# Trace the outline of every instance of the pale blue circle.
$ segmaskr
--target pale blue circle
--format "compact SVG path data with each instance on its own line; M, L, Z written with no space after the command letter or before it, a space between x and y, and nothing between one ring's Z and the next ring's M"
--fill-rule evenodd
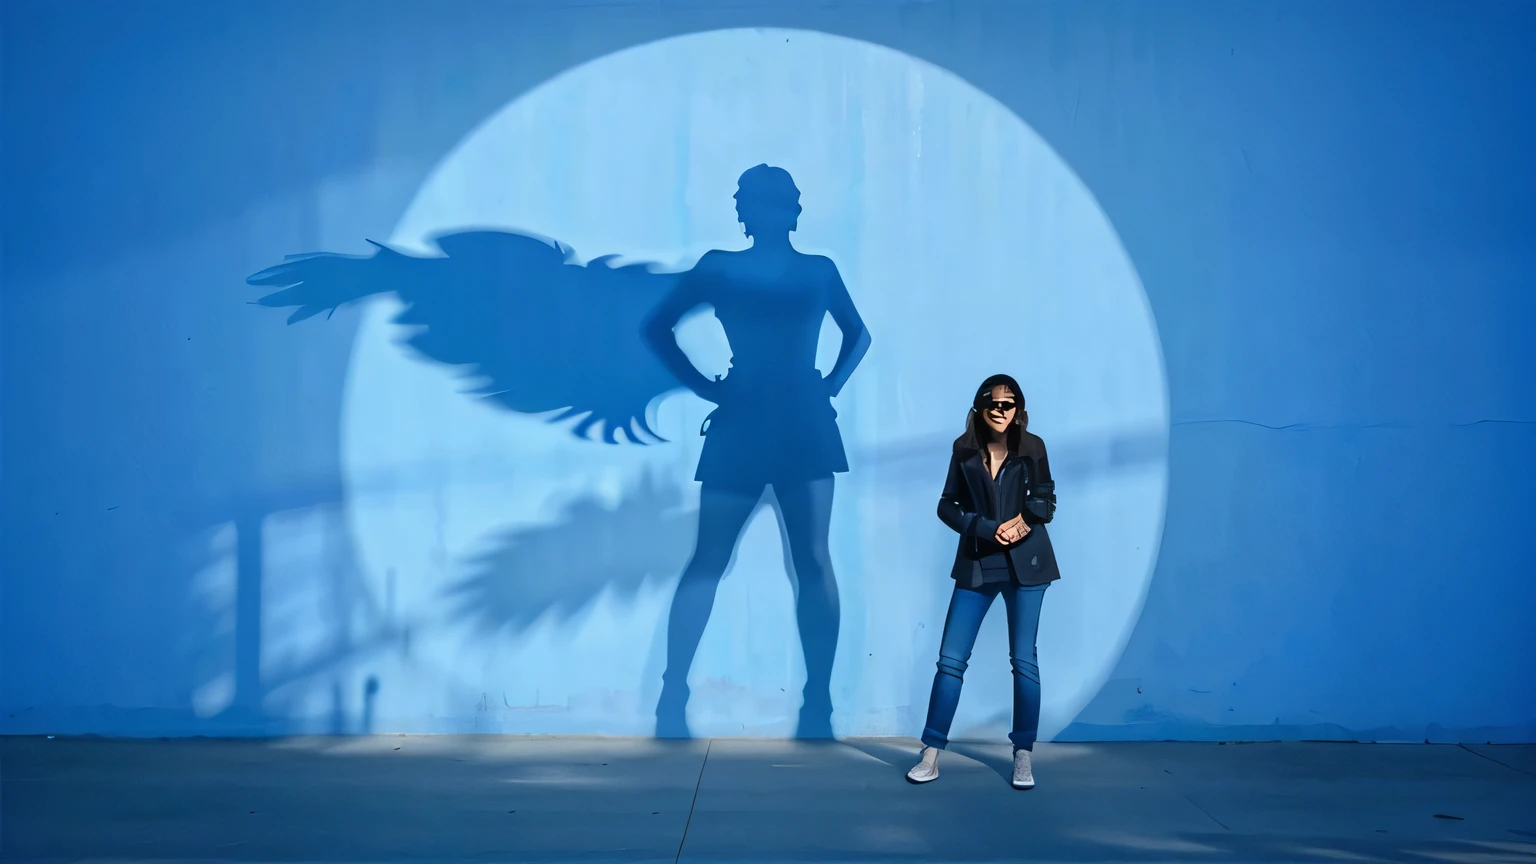
M933 516L952 438L960 431L973 387L989 373L1010 372L1026 387L1032 426L1050 446L1061 506L1051 530L1065 577L1047 592L1039 639L1045 740L1064 727L1105 681L1138 618L1156 557L1166 499L1167 388L1156 324L1132 263L1091 193L1052 149L1005 107L949 72L884 47L814 32L743 28L687 35L610 54L557 76L496 112L441 161L398 225L392 243L429 254L431 234L468 227L511 227L557 238L587 260L607 253L684 268L709 249L744 247L731 200L738 174L761 161L789 169L803 193L797 247L833 258L875 339L872 350L837 403L852 470L839 477L831 543L844 609L833 691L838 735L913 735L920 729L947 601L955 536ZM444 719L447 726L512 732L648 734L662 666L667 602L691 544L699 424L709 405L686 393L655 405L657 430L675 443L644 447L579 441L563 425L509 413L466 395L458 371L426 363L400 348L395 300L369 304L357 335L343 412L343 453L351 518L365 577L379 601L413 622L411 650L373 664L395 684L380 694L379 717ZM693 668L690 716L696 735L783 735L792 731L804 674L778 529L765 509L744 535ZM627 537L612 583L585 600L490 635L456 614L447 599L475 556L508 531L534 536L586 519L596 535ZM1002 734L1011 708L1006 641L998 610L983 627L956 722L956 736ZM717 324L708 315L686 323L679 339L702 369L723 371L729 353ZM557 555L507 577L509 584L573 578ZM838 340L829 322L819 365L829 368Z

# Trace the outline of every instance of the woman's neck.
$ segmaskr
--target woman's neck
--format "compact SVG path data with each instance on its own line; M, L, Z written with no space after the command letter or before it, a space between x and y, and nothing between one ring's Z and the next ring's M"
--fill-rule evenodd
M778 235L754 236L751 241L754 249L765 252L779 252L794 251L788 234Z
M997 432L989 432L984 445L989 458L1000 458L1006 456L1008 448L1007 445L1006 433L1000 435Z

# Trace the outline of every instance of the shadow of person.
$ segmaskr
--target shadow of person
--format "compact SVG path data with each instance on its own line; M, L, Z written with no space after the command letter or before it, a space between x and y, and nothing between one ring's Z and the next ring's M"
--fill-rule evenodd
M690 693L687 677L712 610L718 584L728 568L744 528L768 488L772 487L792 569L798 630L807 672L796 738L832 737L830 680L840 624L839 596L828 543L835 474L849 470L831 399L841 390L869 347L871 339L832 260L800 252L789 242L800 215L799 192L787 170L760 164L742 174L735 197L738 218L752 244L743 251L710 251L681 278L644 324L645 341L676 379L716 406L699 432L706 438L695 477L702 484L696 546L674 593L667 624L667 663L656 711L658 737L691 737L686 711ZM711 306L732 350L731 367L724 379L709 380L694 367L675 339L674 328L689 312ZM825 378L815 367L816 349L823 320L829 315L843 334L837 360Z
M609 443L653 444L660 438L648 423L648 408L682 385L717 406L700 431L706 438L695 477L702 485L695 547L674 595L667 625L667 666L657 710L657 735L687 738L687 675L741 533L768 488L773 489L792 568L799 634L808 673L797 736L831 737L830 677L839 632L839 597L827 547L835 475L848 467L831 400L841 390L871 344L869 335L831 259L799 253L788 240L800 213L799 192L787 171L759 164L740 177L735 208L752 244L742 251L711 251L687 272L668 272L644 263L617 265L612 255L581 263L570 246L514 230L463 230L433 237L440 254L412 255L379 244L366 256L319 253L293 256L248 278L247 283L277 289L255 301L260 306L291 309L290 325L377 295L395 295L404 305L393 321L407 328L403 343L424 359L454 367L470 385L469 393L507 410L564 422L578 438ZM474 614L489 626L519 626L546 607L570 611L591 602L616 575L590 575L552 592L495 583L517 565L549 551L519 534L501 538L504 553L478 563L473 577L450 593L501 597L506 601ZM734 354L725 380L707 380L678 347L673 329L688 311L712 306ZM843 335L838 359L824 378L814 364L820 329L829 314ZM637 545L666 546L669 530L636 538Z

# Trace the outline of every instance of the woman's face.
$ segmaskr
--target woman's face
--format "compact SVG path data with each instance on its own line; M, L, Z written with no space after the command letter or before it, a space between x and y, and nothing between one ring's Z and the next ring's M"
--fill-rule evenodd
M981 413L985 423L994 433L1005 434L1017 415L1017 398L1007 386L999 385L992 388L990 396Z

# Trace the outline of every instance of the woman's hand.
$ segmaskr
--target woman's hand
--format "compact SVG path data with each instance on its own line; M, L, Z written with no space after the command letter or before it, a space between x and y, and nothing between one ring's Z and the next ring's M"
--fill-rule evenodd
M1024 521L1021 514L999 526L996 533L995 538L999 544L1006 546L1012 545L1022 540L1030 533L1031 529Z

